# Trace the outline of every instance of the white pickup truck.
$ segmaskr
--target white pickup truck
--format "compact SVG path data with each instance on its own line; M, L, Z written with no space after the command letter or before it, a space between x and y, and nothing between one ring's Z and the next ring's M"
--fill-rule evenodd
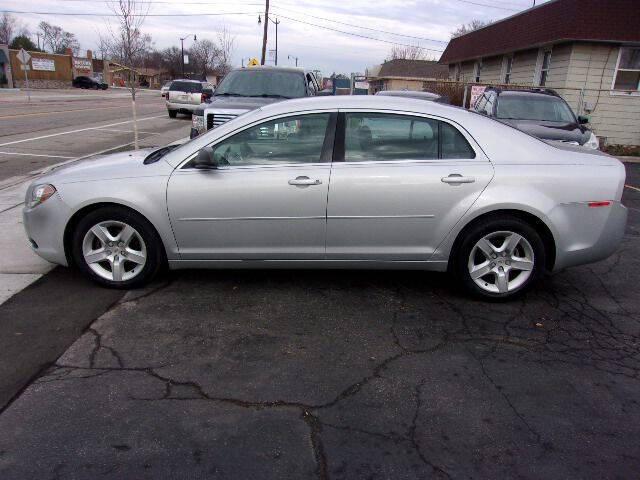
M166 104L168 112L170 118L175 118L177 113L192 114L197 108L201 104L206 101L208 97L213 93L213 88L211 84L194 80L187 79L173 80L166 95Z

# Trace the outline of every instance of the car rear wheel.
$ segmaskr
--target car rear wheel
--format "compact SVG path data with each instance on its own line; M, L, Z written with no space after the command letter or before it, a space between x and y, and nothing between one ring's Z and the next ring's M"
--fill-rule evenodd
M487 222L478 223L465 233L455 258L454 272L466 290L475 295L487 299L504 300L512 298L520 294L530 287L544 272L545 260L544 242L534 228L526 222L517 217L505 216L488 220Z
M73 236L72 251L75 263L85 275L101 285L116 288L136 288L148 283L159 271L165 263L164 251L161 240L149 222L143 217L132 211L117 207L105 207L91 212L79 221Z
M168 110L169 117L172 118L176 118L177 114L177 110Z

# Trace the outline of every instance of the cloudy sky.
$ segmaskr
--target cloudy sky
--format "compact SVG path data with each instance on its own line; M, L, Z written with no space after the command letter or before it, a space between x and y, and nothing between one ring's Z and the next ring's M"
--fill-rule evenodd
M287 60L288 55L299 57L299 64L312 69L320 69L323 74L361 72L367 67L383 61L393 43L419 45L431 58L438 59L455 28L474 19L497 20L531 7L533 0L421 0L417 1L395 0L328 0L321 2L314 0L271 0L270 17L279 19L278 36L279 65L294 65L295 59ZM143 30L151 35L158 49L180 44L179 38L194 33L201 39L215 39L216 32L225 27L235 36L234 65L240 65L242 58L260 57L262 29L257 22L259 13L264 17L264 0L139 0L149 7ZM75 33L83 49L96 49L99 32L107 33L112 11L105 0L2 0L2 10L17 12L12 14L33 33L34 42L38 23L43 20L60 26L66 30ZM268 49L275 48L275 27L270 24ZM190 39L185 42L185 49L192 43Z

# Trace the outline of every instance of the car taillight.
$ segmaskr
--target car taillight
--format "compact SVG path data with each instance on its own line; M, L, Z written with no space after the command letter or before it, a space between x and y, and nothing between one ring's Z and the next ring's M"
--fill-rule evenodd
M590 208L605 207L610 206L612 202L610 201L592 201L587 203Z

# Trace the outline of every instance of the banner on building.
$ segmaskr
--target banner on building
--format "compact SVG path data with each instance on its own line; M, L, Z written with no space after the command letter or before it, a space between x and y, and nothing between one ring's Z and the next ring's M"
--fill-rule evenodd
M75 58L74 56L73 61L73 65L75 69L80 70L92 70L92 61L86 58Z
M55 61L52 59L39 58L31 57L31 65L33 70L46 71L55 71Z

